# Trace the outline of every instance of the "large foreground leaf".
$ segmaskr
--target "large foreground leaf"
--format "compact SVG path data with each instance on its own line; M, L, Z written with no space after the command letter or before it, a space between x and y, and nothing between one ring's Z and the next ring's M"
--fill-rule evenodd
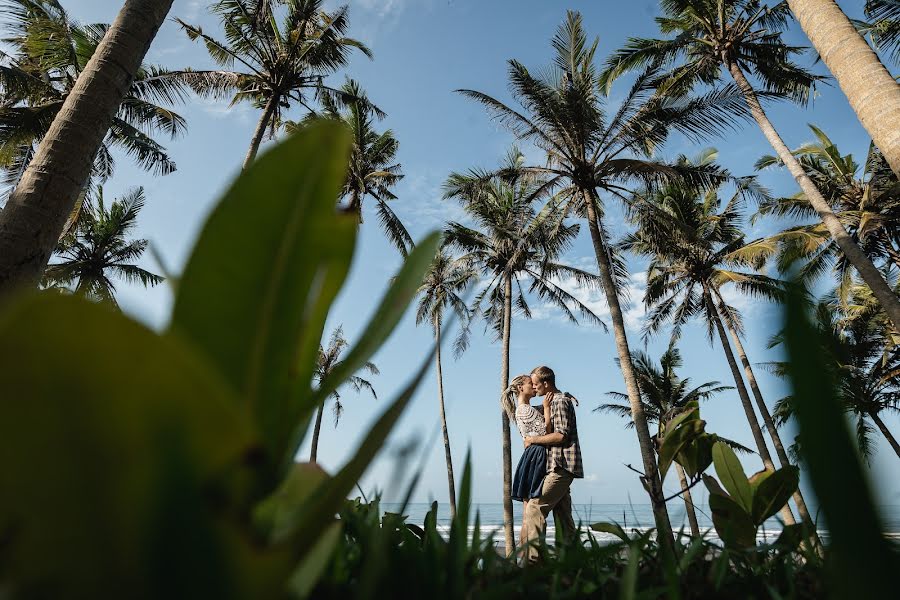
M208 366L175 340L159 336L118 313L74 298L47 294L30 297L13 304L0 317L0 381L4 382L0 410L0 528L3 580L25 596L39 589L43 597L148 597L164 593L167 580L184 596L229 598L242 595L240 538L224 522L224 514L234 507L231 500L240 496L248 474L242 465L257 444L251 423L229 389Z
M211 215L187 265L178 290L171 327L207 355L255 415L273 459L280 462L287 453L300 415L313 409L310 381L327 311L348 273L358 224L353 216L336 212L336 202L345 173L350 142L348 135L338 124L319 123L306 128L269 151L240 176Z
M810 323L800 296L792 293L788 299L785 328L789 373L793 386L793 405L803 442L801 452L829 532L833 561L829 570L833 598L887 598L896 595L896 578L900 565L896 551L883 537L883 526L874 502L870 484L853 441L840 400L835 393L837 387L830 379L823 350L824 340Z

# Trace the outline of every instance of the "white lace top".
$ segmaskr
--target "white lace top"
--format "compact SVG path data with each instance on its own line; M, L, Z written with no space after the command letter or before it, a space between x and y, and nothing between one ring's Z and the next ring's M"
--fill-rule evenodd
M516 409L515 416L517 426L523 438L545 435L546 431L543 412L528 404L519 404Z

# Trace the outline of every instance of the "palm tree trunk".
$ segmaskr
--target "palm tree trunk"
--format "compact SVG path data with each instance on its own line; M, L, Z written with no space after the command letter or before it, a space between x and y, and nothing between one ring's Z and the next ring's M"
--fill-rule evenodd
M266 130L269 127L271 119L279 102L279 96L273 95L268 100L258 123L242 168L245 169L251 164L257 155L260 146Z
M869 415L890 444L899 458L900 456L900 445L880 417L876 411L868 414Z
M126 0L118 15L79 77L0 216L0 296L5 296L17 288L37 285L81 190L90 175L94 157L148 49L172 4L172 0Z
M587 212L588 224L605 294L610 311L620 368L622 372L641 453L644 470L643 484L650 498L660 545L669 551L674 550L674 539L656 462L656 455L640 396L631 358L622 311L606 245L600 230L597 214L594 208L594 203L597 199L596 190L585 190L583 194Z
M349 205L349 209L355 212L357 216L359 224L363 224L363 220L362 209L360 196L359 191L355 189L351 192L351 196Z
M681 488L684 491L683 498L690 527L692 536L699 537L700 535L699 525L685 473L682 466L676 462L675 465L680 482Z
M724 301L719 292L716 288L714 292L718 301L719 312L726 315L724 321L743 367L746 377L767 430L775 448L780 464L784 467L791 464L777 428L765 402L763 398L752 368L734 324L723 309ZM801 492L799 486L793 497L801 519L814 527L814 523Z
M310 463L315 463L317 460L317 449L321 427L324 409L324 402L318 409L315 422L314 427L311 445L310 458Z
M511 455L510 422L506 412L501 406L502 438L503 497L504 535L506 556L511 556L515 551L515 540L513 530L513 511L511 493L512 478ZM512 310L512 284L510 276L506 274L504 284L503 333L502 340L503 348L501 373L502 391L509 387L509 360Z
M745 414L761 459L766 470L774 471L775 468L764 439L749 397L720 317L708 289L704 287L703 296L709 315L716 327L724 353L728 361ZM792 524L796 522L789 505L786 504L781 510L781 514L786 524Z
M900 87L848 18L834 0L788 0L788 5L823 61L834 76L863 126L882 153L896 175L900 175Z
M831 209L829 205L784 142L766 115L752 87L736 63L726 62L730 73L741 90L749 106L751 113L765 136L800 186L807 200L819 215L831 235L841 250L873 292L895 326L900 328L900 301L870 259L852 239ZM895 128L899 120L895 120L893 125L887 124Z
M435 329L436 335L436 364L440 414L447 470L449 493L449 503L451 516L452 520L456 515L456 508L455 487L451 453L449 436L445 411L441 361L441 338L440 321L437 321Z

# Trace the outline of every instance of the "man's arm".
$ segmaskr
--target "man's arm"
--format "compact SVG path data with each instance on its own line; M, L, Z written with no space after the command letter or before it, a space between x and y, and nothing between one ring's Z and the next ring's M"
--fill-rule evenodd
M551 403L551 419L553 428L553 432L542 436L526 437L525 444L526 449L530 444L536 444L546 446L565 446L568 442L569 422L565 406L566 400L558 400L554 399Z
M546 446L563 446L566 442L565 436L558 432L554 432L541 436L532 436L525 438L524 443L526 448L531 445L534 444Z

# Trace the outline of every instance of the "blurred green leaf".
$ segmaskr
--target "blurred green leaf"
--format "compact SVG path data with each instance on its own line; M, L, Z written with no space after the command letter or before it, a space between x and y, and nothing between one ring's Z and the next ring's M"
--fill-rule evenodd
M737 457L732 449L727 445L719 441L714 444L712 453L716 474L724 487L735 502L743 508L748 515L752 512L752 493L749 482Z
M369 361L391 334L415 296L427 270L433 261L441 240L439 233L435 232L429 235L413 249L406 259L398 273L393 279L389 288L371 319L360 335L355 346L349 350L328 376L313 393L311 406L316 407L323 403L335 390ZM305 414L294 433L291 445L295 449L302 442L311 411Z
M24 596L37 585L45 597L114 597L127 588L131 597L139 598L154 593L147 582L157 581L162 568L185 590L204 588L226 597L239 595L243 584L238 556L247 550L239 536L229 533L221 518L244 492L247 479L244 457L252 455L257 444L251 422L227 385L206 364L175 339L158 335L114 311L71 297L43 293L14 301L0 317L0 380L4 385L0 407L0 529L3 533L3 580ZM167 570L173 556L178 556L178 570Z
M660 478L664 479L669 469L677 454L687 445L704 433L705 422L701 420L682 420L679 425L673 428L671 426L667 428L665 437L658 453L659 459L659 464Z
M307 127L266 153L239 177L210 216L182 275L170 328L204 352L254 413L273 460L281 460L284 454L292 454L289 439L302 415L313 412L310 382L327 312L349 269L358 224L354 216L336 212L336 203L346 170L350 141L347 132L337 124L323 122Z
M347 464L333 477L323 481L313 489L306 501L290 508L283 521L284 525L280 530L283 538L292 537L296 539L316 539L329 524L341 503L353 488L379 450L414 394L429 368L435 352L434 346L414 373L413 378L370 429L364 440Z
M788 501L793 493L797 490L799 483L799 467L788 465L771 473L760 481L753 495L751 516L757 525L761 524L767 519L777 513Z
M801 450L817 498L829 531L831 561L829 570L832 597L853 598L887 598L896 595L896 578L900 565L896 550L882 535L884 529L866 476L845 418L844 408L836 394L837 387L831 379L823 351L825 345L821 335L810 323L801 297L795 292L787 296L785 336L789 360L788 371L793 385L792 402L803 443Z
M322 572L326 567L331 556L335 550L342 534L342 525L339 521L333 523L325 529L319 537L313 541L313 547L308 551L298 567L291 576L287 586L298 598L308 598Z
M327 474L317 463L295 463L285 478L273 494L261 502L254 510L254 519L257 530L263 533L267 538L276 539L283 539L289 532L292 523L291 518L295 508L302 505L316 488L329 478Z
M594 531L611 534L614 535L624 542L629 543L632 541L624 530L619 524L604 522L599 522L591 525L590 528Z

